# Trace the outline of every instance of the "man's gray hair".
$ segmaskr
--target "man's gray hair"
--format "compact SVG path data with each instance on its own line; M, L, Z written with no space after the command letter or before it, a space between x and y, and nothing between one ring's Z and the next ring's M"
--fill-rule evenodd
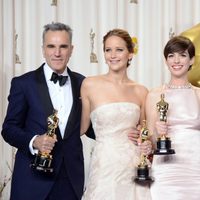
M71 27L65 24L58 22L52 22L51 24L47 24L44 26L43 37L42 35L43 43L44 43L45 38L45 34L49 31L65 31L69 34L70 40L71 43L72 41L72 31Z

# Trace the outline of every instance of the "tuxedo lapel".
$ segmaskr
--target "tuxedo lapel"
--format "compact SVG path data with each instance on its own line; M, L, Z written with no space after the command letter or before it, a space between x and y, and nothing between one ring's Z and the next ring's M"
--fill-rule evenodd
M43 68L44 64L41 67L36 70L36 80L38 88L39 96L39 97L41 100L43 107L45 111L46 117L50 116L53 112L54 109L53 106L50 96L48 88L45 77ZM56 129L56 134L58 139L62 139L59 128Z
M70 135L73 133L73 127L75 127L77 123L80 124L81 108L80 91L80 80L76 79L78 78L74 76L73 72L71 72L68 68L68 73L70 77L71 81L72 90L73 102L72 107L68 120L65 131L64 138L65 139Z
M38 88L39 96L41 100L43 106L46 114L47 116L51 115L53 111L53 107L50 96L48 91L48 87L46 81L43 68L44 64L41 67L36 70L36 80Z

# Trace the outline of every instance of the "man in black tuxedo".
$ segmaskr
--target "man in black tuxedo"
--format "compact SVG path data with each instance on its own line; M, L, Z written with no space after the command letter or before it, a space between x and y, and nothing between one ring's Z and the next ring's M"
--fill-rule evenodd
M72 53L73 48L72 41L72 31L70 27L61 23L52 23L44 26L43 39L43 55L46 61L44 64L34 71L29 72L21 76L12 79L10 93L8 98L9 102L7 113L3 124L2 135L6 142L17 148L15 164L13 173L11 189L11 200L80 200L83 192L84 178L84 168L82 144L80 137L80 123L81 111L80 88L84 76L75 72L72 72L67 65ZM34 160L34 153L41 152L51 153L53 157L52 165L54 169L53 173L47 173L39 171L30 167L31 162ZM58 112L59 123L55 133L56 137L50 137L46 135L47 129L47 119L52 113L55 108Z

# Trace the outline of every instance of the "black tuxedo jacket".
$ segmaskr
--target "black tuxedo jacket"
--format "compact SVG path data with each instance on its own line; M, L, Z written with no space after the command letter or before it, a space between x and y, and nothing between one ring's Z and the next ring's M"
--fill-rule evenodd
M44 63L41 67L34 71L25 74L19 77L12 78L10 93L8 98L9 103L5 120L3 124L2 135L6 142L17 148L12 181L11 198L13 200L44 200L49 192L53 184L62 164L64 163L68 177L78 198L80 200L83 192L84 178L84 167L82 145L80 137L81 100L80 99L80 88L83 78L85 77L80 74L73 72L68 69L68 72L71 79L73 98L73 103L71 111L65 131L64 137L62 140L58 127L56 131L58 142L56 143L52 153L53 157L53 161L54 173L50 175L35 171L29 166L35 157L29 152L29 143L33 136L37 134L44 134L47 130L47 117L52 114L53 108L43 70Z

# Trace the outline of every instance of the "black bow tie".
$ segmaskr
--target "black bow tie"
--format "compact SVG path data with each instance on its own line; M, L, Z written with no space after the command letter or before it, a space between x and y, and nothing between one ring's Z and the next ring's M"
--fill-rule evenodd
M54 82L55 84L58 80L59 81L59 85L62 86L65 84L68 78L68 76L58 75L57 73L53 72L50 80Z

